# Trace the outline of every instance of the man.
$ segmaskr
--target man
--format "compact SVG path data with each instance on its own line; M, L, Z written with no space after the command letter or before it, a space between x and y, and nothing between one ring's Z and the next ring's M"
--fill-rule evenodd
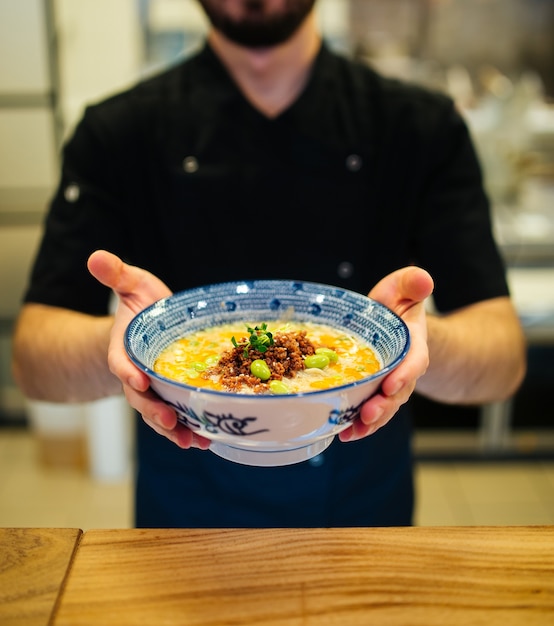
M491 234L489 210L475 156L465 127L449 98L388 80L331 52L321 41L311 0L199 0L212 23L206 47L190 59L135 88L88 109L64 151L63 170L14 337L14 376L28 397L54 401L87 401L124 391L129 402L144 418L137 423L136 525L141 526L321 526L400 525L412 523L413 500L409 400L414 389L438 401L476 404L508 397L517 389L525 370L524 339L509 296L502 263ZM212 282L251 278L293 278L331 283L368 294L401 314L410 328L413 344L404 363L386 378L379 393L363 406L360 418L315 460L281 468L253 468L231 463L205 451L209 442L177 424L175 413L149 391L146 378L125 357L122 339L127 322L143 307L173 291ZM116 316L107 315L111 290L119 297ZM426 314L425 302L432 293L437 315Z

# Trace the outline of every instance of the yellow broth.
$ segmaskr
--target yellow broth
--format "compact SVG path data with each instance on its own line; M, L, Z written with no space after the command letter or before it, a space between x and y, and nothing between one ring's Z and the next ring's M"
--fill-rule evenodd
M372 348L354 336L327 325L308 322L274 322L268 324L268 330L273 333L306 330L307 337L316 348L322 347L334 350L338 357L337 362L331 362L324 369L312 368L301 370L292 378L288 377L283 378L289 393L309 392L326 389L350 383L361 379L379 370L381 365ZM194 386L220 391L229 391L221 383L218 376L208 374L209 369L217 363L224 352L233 348L232 336L239 342L247 337L246 324L233 323L211 327L190 334L175 341L162 351L154 364L154 371L167 378ZM253 390L246 385L237 392L251 395Z

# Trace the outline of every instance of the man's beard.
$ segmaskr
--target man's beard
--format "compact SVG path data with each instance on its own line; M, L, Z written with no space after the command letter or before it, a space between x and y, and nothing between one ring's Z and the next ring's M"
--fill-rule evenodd
M260 48L271 47L287 41L298 28L312 9L316 0L288 0L282 12L265 16L262 10L264 5L263 0L246 0L247 15L239 19L233 19L222 11L217 5L217 0L198 0L212 25L230 40L239 45L251 48Z

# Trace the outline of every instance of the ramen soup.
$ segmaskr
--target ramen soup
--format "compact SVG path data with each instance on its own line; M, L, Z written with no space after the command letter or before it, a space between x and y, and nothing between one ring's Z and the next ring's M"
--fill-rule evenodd
M235 323L215 326L192 333L175 341L162 351L154 364L154 371L167 378L183 383L212 390L248 394L285 394L318 391L354 382L375 373L382 366L372 348L357 337L330 326L309 322L273 322L271 327L265 323L254 326Z

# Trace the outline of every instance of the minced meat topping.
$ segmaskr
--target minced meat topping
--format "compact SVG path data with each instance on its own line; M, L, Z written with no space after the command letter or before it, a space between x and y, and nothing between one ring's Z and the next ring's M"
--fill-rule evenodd
M305 369L303 357L315 354L315 347L307 337L307 330L277 333L274 336L274 343L266 349L263 353L251 347L245 350L242 344L224 352L217 364L204 373L209 376L215 375L219 377L222 385L230 391L238 391L246 385L256 393L267 393L269 389L269 381L274 380L280 380L284 378L293 378L297 372ZM265 381L251 374L251 363L258 359L264 359L272 375Z

